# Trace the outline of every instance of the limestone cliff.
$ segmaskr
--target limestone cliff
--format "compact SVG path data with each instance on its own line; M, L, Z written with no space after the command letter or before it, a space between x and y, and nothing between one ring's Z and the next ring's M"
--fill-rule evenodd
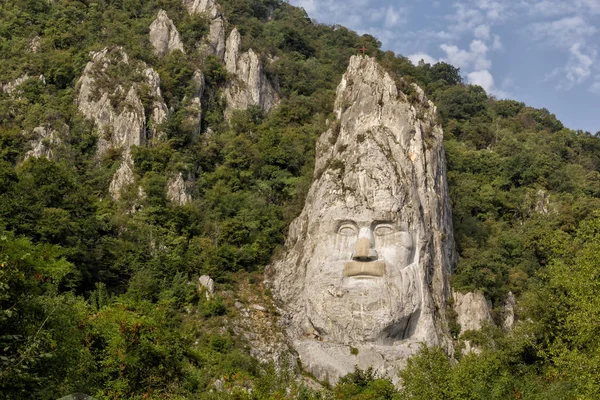
M457 321L461 327L461 334L470 330L479 330L487 323L492 323L492 317L490 311L491 305L485 298L481 292L471 292L465 293L453 292L454 304L454 308L457 314Z
M123 164L114 176L110 191L114 199L118 198L117 194L125 184L133 181L133 172L131 162L129 155L131 146L137 146L160 139L161 134L156 128L167 118L167 109L160 90L160 80L158 73L144 63L130 61L128 56L121 47L103 49L93 54L91 60L86 66L83 74L78 83L78 93L77 102L80 112L95 123L99 134L98 155L102 156L110 148L119 148L123 150ZM145 108L141 98L149 102ZM145 115L148 108L152 109L150 115Z
M315 376L332 383L358 366L363 369L373 365L376 371L397 380L397 371L423 343L451 348L444 309L450 293L448 279L457 258L454 246L442 130L437 121L435 107L415 85L410 89L417 94L412 103L387 73L371 57L353 56L338 88L335 104L337 119L318 141L314 179L301 214L290 226L284 255L268 268L269 283L280 306L289 337L305 368Z
M203 55L215 55L220 58L223 59L225 52L225 20L220 11L220 6L213 0L183 0L184 5L190 14L204 14L209 18L210 24L208 37L204 39L200 46L200 50Z
M154 49L153 51L155 55L162 57L170 53L175 50L179 50L184 52L183 44L180 38L180 35L172 21L164 10L160 10L155 21L150 26L150 31L149 33L150 41Z
M256 53L251 48L246 52L240 54L241 37L237 29L234 27L227 41L225 56L226 69L231 74L233 78L226 88L225 93L227 104L225 115L228 120L234 110L244 110L251 106L256 105L260 106L263 111L268 112L279 103L279 95L267 78L264 72L262 63Z
M175 203L179 205L185 205L191 201L191 196L187 193L184 179L181 172L175 177L170 179L167 186L167 194L169 199Z

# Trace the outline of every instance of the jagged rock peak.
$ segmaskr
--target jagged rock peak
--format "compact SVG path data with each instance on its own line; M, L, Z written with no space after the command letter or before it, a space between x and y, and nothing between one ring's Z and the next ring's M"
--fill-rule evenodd
M86 66L78 84L78 93L77 102L80 112L95 123L99 134L98 148L97 152L100 157L110 148L122 148L124 156L121 166L113 178L109 191L116 200L121 196L117 195L126 184L133 182L132 159L128 156L131 146L137 146L160 139L161 133L156 129L167 118L167 108L160 90L160 79L158 73L141 61L131 61L125 51L120 47L112 47L93 53L90 61ZM126 64L132 76L115 76L113 69L122 67ZM150 115L146 115L145 108L141 100L143 92L144 98L152 101ZM127 88L122 84L129 79L138 78ZM149 132L148 138L145 132Z
M226 118L230 118L234 110L244 110L253 105L259 105L263 111L267 112L279 104L279 95L267 77L263 69L263 65L257 54L251 48L246 52L240 54L241 36L235 27L230 34L227 41L225 56L226 70L235 77L229 84L225 91L227 103Z
M226 50L225 39L225 21L223 17L219 15L210 22L209 32L208 37L204 38L200 46L200 53L205 56L214 55L222 59L223 59Z
M184 5L190 14L204 14L210 18L210 24L208 37L204 38L199 46L202 56L215 55L223 60L225 50L225 20L221 13L219 4L214 0L183 0Z
M156 135L155 127L164 122L167 114L167 108L162 97L158 73L144 63L139 61L131 68L140 73L144 80L131 84L129 88L123 87L124 78L111 78L109 72L111 68L117 68L120 63L130 64L129 57L121 47L103 49L93 54L91 60L86 66L78 84L78 96L77 101L79 109L86 117L94 121L99 131L98 155L103 155L110 147L127 149L134 145L140 145L146 143L146 120L150 123L152 136ZM148 90L148 95L152 100L152 112L151 116L146 116L140 94L142 90Z
M213 19L220 15L219 6L215 0L183 0L184 5L190 14L199 14L204 13L208 16Z
M179 50L184 52L183 44L180 38L180 35L172 21L164 10L161 9L158 13L157 17L150 26L150 30L149 35L151 44L154 48L154 54L160 57L162 57L170 53L175 50Z
M191 196L187 193L184 179L181 171L175 178L171 178L168 183L168 187L167 194L169 199L175 203L181 206L186 204L191 201Z
M354 56L338 87L335 108L338 118L320 138L317 147L315 175L302 212L291 224L282 257L267 268L268 282L281 308L288 334L305 368L318 378L334 383L340 377L354 370L355 365L362 369L371 367L397 381L397 370L425 344L442 346L452 351L445 309L450 294L449 276L457 259L454 245L442 129L436 122L435 108L418 88L412 104L396 83L371 57Z
M232 74L236 74L237 70L237 64L239 55L239 51L241 44L241 36L237 28L234 27L229 36L227 40L226 45L225 59L224 59L227 71Z

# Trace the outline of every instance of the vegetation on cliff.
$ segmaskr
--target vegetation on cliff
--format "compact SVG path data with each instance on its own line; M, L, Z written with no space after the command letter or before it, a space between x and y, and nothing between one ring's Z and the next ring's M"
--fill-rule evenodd
M53 398L80 391L102 398L435 398L598 398L599 346L598 342L600 225L600 140L595 134L567 129L550 113L515 101L494 99L479 87L464 84L457 69L445 63L412 65L405 57L382 51L376 38L311 21L303 11L279 0L221 0L229 26L239 28L243 46L263 55L267 76L278 84L282 104L266 116L258 107L236 112L229 123L224 120L222 91L230 77L218 57L201 57L195 46L210 29L203 15L189 15L180 0L17 0L0 2L0 174L0 398ZM255 282L283 239L288 224L299 212L312 177L315 141L332 119L334 92L351 55L364 45L392 75L410 98L412 87L399 79L418 83L438 107L444 130L455 234L461 259L452 280L456 290L482 290L499 311L509 290L519 297L521 325L508 334L492 326L469 339L483 350L452 363L436 349L425 349L401 374L406 386L400 391L367 371L356 371L329 391L315 394L284 371L279 373L252 358L240 338L225 328L225 320L239 317L229 298L200 296L193 284L201 274L209 274L225 292L234 292L240 280ZM133 148L136 181L118 203L109 198L108 188L120 156L117 149L96 157L97 131L77 110L77 82L93 50L122 45L130 58L143 61L159 72L162 93L170 112L162 128L167 138L156 145ZM160 8L166 10L181 35L184 48L159 59L152 53L148 31ZM26 156L39 125L67 132L56 146L51 160ZM200 69L206 80L199 140L182 104L199 89L191 76ZM167 198L167 177L182 172L193 200L182 207ZM111 76L125 86L132 71L114 70ZM151 99L140 99L149 110Z

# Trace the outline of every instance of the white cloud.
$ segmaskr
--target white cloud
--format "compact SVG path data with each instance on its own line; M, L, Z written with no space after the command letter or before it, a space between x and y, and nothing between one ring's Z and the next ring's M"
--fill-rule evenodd
M468 74L467 77L469 83L483 87L486 91L490 91L494 85L494 79L491 73L487 70L478 70L480 71L475 71Z
M548 41L552 45L556 45L560 47L567 48L587 37L594 35L598 31L595 27L587 22L582 16L572 16L549 22L533 23L529 29L536 39Z
M503 49L503 45L501 39L499 35L494 35L494 37L492 47L493 50L499 50Z
M387 10L386 12L385 21L385 26L389 28L392 27L396 26L404 21L401 20L401 18L400 13L396 10L390 6Z
M460 49L455 45L443 44L439 47L446 53L446 58L448 62L460 68L464 68L478 70L486 70L491 68L491 62L487 57L488 47L482 40L472 40L469 50Z
M570 90L576 85L582 84L588 80L594 72L600 70L600 68L596 67L596 62L598 58L598 53L595 49L580 43L575 43L569 50L568 61L564 67L556 67L548 74L546 74L544 81L558 81L556 88L562 90ZM589 89L592 92L596 92L596 83L600 83L600 75L596 75L594 82Z
M317 8L317 4L316 0L298 0L296 3L297 6L304 8L307 13L311 14L315 12Z
M488 40L489 40L490 36L490 26L488 25L483 24L478 26L474 29L474 36L479 39Z
M596 94L600 94L600 77L597 77L598 80L593 83L588 90L593 93Z
M495 96L498 98L508 98L512 97L511 94L504 90L502 90L496 87L494 78L490 71L485 69L483 70L473 71L467 75L467 80L470 84L482 86L486 92Z
M590 49L590 53L586 53L582 50L583 46L579 43L575 43L570 49L570 57L565 70L566 74L566 78L570 83L579 84L586 80L591 74L591 69L594 64L594 60L596 56L596 52Z
M507 9L506 2L497 1L489 0L477 0L476 3L479 8L485 12L487 18L491 20L499 20L505 17Z
M596 0L571 0L567 1L563 0L542 0L538 1L522 0L515 6L517 8L523 9L531 15L538 17L551 17L571 15L577 14L582 15L589 15L600 14L600 3Z
M407 57L413 64L414 65L418 65L418 64L422 59L426 64L430 64L432 65L438 62L438 60L437 60L428 54L424 53L417 53L410 55Z

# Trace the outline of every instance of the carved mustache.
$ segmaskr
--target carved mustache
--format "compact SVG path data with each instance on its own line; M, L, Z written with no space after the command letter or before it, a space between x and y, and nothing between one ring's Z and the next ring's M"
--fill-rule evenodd
M345 263L343 273L344 277L366 276L375 277L382 277L385 273L385 263L378 261L364 262L354 261Z

